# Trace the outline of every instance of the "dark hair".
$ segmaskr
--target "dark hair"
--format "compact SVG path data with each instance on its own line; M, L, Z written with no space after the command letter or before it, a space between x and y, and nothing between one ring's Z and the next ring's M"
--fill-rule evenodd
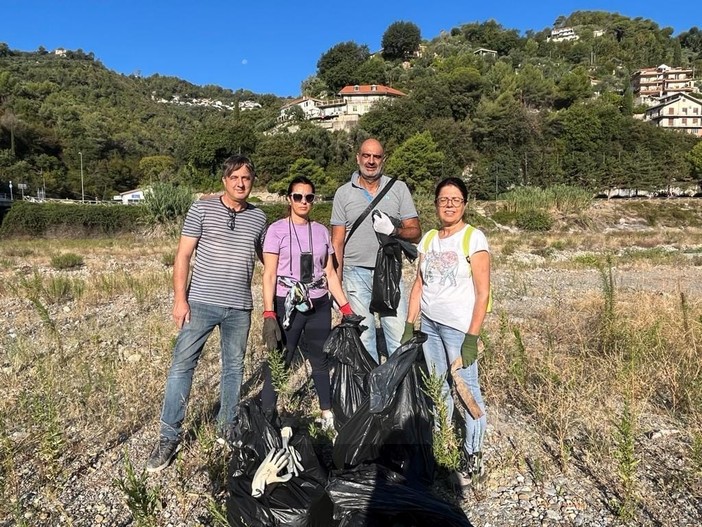
M467 188L463 180L459 178L455 177L448 177L439 182L435 190L435 200L437 199L442 188L446 186L453 186L459 189L462 195L463 199L467 202L468 197L468 193Z
M225 178L229 176L233 172L245 166L249 171L252 177L256 177L255 167L252 161L248 157L240 155L233 155L226 159L223 165L223 173L222 177Z
M308 178L304 176L297 176L293 178L289 184L287 191L287 196L291 195L293 187L297 184L306 184L311 186L313 195L315 192L315 186L313 182Z

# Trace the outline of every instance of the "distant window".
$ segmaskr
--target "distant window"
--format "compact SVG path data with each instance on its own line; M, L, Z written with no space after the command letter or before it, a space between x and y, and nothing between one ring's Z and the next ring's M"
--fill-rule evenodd
M693 114L697 114L699 113L699 109L698 107L694 107L693 110Z
M682 110L684 114L687 114L688 112L688 107L683 107Z
M354 85L354 91L359 91L360 87L359 89L359 85Z
M693 118L692 121L693 126L694 124L698 124L698 118Z
M668 120L668 126L673 126L674 124L674 119L670 118Z
M687 125L687 118L682 118L682 123L683 125Z
M669 115L673 115L674 113L674 107L673 109L672 107L668 109L668 111Z

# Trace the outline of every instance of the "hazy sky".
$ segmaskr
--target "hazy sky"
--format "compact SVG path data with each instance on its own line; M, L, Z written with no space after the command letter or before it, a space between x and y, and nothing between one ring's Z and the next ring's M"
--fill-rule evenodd
M327 3L296 1L244 1L202 0L198 2L175 0L50 0L0 0L1 25L0 40L14 50L34 51L41 45L49 51L59 47L93 53L107 68L126 74L139 73L144 76L158 74L178 77L198 85L213 84L234 90L241 88L281 96L299 95L301 82L316 71L316 64L321 54L337 43L352 40L375 51L379 49L383 33L391 23L401 20L418 24L424 39L432 39L442 31L467 23L494 19L504 27L522 31L549 28L557 17L578 10L604 10L628 16L653 19L661 27L672 27L675 35L702 23L702 0L685 0L668 4L649 0L560 0L534 0L491 2L437 0Z

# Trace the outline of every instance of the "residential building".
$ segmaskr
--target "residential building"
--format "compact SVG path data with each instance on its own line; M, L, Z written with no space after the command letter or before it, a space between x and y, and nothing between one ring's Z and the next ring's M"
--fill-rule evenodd
M659 99L677 93L690 93L698 90L694 86L693 71L691 68L687 68L671 67L663 64L657 67L645 68L636 71L632 74L631 81L631 86L634 97L635 104L646 104L650 106L658 105Z
M648 109L645 113L644 120L649 121L661 128L672 129L683 132L702 137L702 101L684 93L677 93L660 99L658 104Z
M122 204L127 205L132 204L139 203L143 202L144 198L145 192L150 192L150 188L145 189L137 189L123 192L118 195L113 197L113 201L121 201Z
M559 42L572 41L578 40L579 36L575 32L573 28L567 27L561 28L554 28L551 32L551 36L547 37L547 41Z
M294 106L298 106L303 110L304 118L326 129L335 130L349 129L358 122L359 118L370 110L373 105L380 101L405 96L403 92L383 85L367 84L360 85L350 85L343 88L335 99L316 99L308 97L303 97L290 102L283 106L277 119L281 123L290 120L290 109Z
M291 111L296 107L300 108L302 111L304 119L310 120L320 117L320 111L318 105L321 101L320 99L304 96L293 100L285 104L281 107L279 115L277 119L280 122L284 122L291 119Z
M497 57L497 51L488 49L486 48L479 48L476 50L472 53L480 56L486 56Z
M346 103L346 109L345 113L348 115L356 115L361 116L368 112L373 105L382 100L405 96L404 92L382 85L369 84L361 85L345 86L338 94Z

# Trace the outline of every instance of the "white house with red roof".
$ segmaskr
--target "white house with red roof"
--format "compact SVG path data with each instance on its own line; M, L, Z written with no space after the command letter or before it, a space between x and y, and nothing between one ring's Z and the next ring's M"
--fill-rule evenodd
M303 97L290 102L283 106L278 118L278 122L284 122L290 119L290 108L295 105L300 106L303 110L305 119L312 121L326 129L337 130L350 128L358 122L359 118L370 110L377 102L405 96L406 94L396 89L387 86L376 84L347 85L338 93L338 97L334 99L316 99L308 97Z

